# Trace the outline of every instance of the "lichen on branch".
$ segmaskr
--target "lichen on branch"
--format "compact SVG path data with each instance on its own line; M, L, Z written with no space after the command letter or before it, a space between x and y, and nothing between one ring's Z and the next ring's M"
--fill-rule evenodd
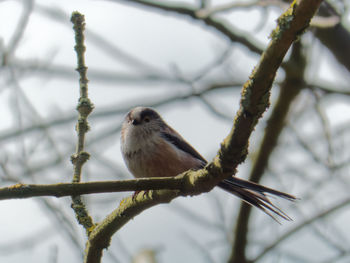
M84 150L85 138L85 134L89 131L88 116L92 111L94 107L89 98L88 97L88 89L87 68L85 65L85 58L84 56L86 48L84 44L85 17L78 12L72 12L71 20L75 34L75 43L76 41L75 49L77 56L77 70L80 76L79 83L80 96L77 107L78 115L78 120L75 128L77 132L78 140L77 138L76 152L70 157L73 165L73 183L77 183L81 181L82 166L89 158L89 153ZM88 235L89 235L94 226L92 219L89 215L85 206L79 195L72 195L72 204L71 206L74 211L79 224L83 225Z

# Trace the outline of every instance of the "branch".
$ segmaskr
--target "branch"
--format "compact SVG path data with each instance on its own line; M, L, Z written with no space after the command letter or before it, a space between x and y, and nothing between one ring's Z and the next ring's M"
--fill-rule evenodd
M46 196L62 197L66 196L90 194L103 193L127 191L155 190L162 189L176 189L181 190L183 187L183 179L180 177L165 177L163 178L144 178L127 180L113 181L86 182L84 183L80 182L51 184L17 184L7 187L0 188L0 200L29 198L33 197Z
M142 60L134 55L127 52L116 46L113 42L108 40L98 33L90 29L85 29L86 34L88 39L93 44L98 47L100 51L106 54L110 57L115 58L118 62L123 61L127 65L137 68L143 72L148 72L149 74L153 74L151 72L157 73L160 77L162 70L161 68L156 68L152 65L147 62ZM56 6L55 7L36 4L35 8L42 14L46 16L50 19L58 22L65 26L70 25L67 20L67 15L65 11ZM89 72L90 78L92 77L92 71Z
M103 83L134 83L157 82L170 82L168 83L180 82L167 74L160 75L164 72L159 71L155 72L139 72L127 73L119 71L107 69L91 69L89 75L96 80ZM72 80L77 78L69 66L58 64L50 64L46 61L42 61L35 58L31 59L25 59L13 58L10 65L17 69L21 74L21 79L32 77L33 73L44 76L53 77L51 76L59 77Z
M249 180L257 183L261 180L268 165L268 162L273 151L277 145L280 136L283 130L290 107L297 96L305 85L304 80L304 73L306 66L306 60L304 55L302 52L302 47L300 42L294 43L290 59L285 65L286 78L280 86L280 92L276 104L275 104L271 115L268 120L263 139L262 140L255 160L249 176ZM230 262L242 262L246 261L245 251L247 244L248 228L250 216L252 210L250 206L245 203L241 203L240 209L238 215L237 223L234 229L234 239L232 252Z
M308 26L311 18L317 9L322 0L302 0L304 1L293 2L292 6L279 18L277 28L273 31L271 40L266 50L263 54L258 65L252 73L249 79L245 84L242 91L242 96L239 109L234 121L234 124L230 132L221 145L218 155L203 169L196 171L189 171L182 174L184 181L184 189L188 195L196 195L210 190L222 180L234 174L238 165L245 160L248 150L248 140L258 121L269 105L269 98L271 86L278 68L281 64L284 57L291 44ZM144 210L160 203L166 203L180 195L179 191L164 190L148 191L146 195L137 195L137 198L130 197L124 200L118 208L109 215L99 224L93 229L89 237L86 248L85 263L100 262L103 249L108 247L113 234L117 231L135 216ZM132 1L140 3L152 3L149 1ZM187 9L180 9L187 13Z
M213 28L228 38L233 42L236 42L241 44L248 48L251 51L257 54L262 54L263 50L260 45L254 44L258 41L250 39L242 33L237 33L240 31L237 29L233 29L233 25L227 26L223 21L210 17L211 16L204 17L200 14L201 9L198 10L194 8L190 7L185 7L174 4L166 3L162 1L140 0L121 0L129 4L132 3L138 4L147 7L149 7L173 13L184 15L196 20L204 22L208 26ZM112 1L117 1L115 0L109 0Z
M287 232L280 237L274 242L263 250L252 262L256 262L266 255L266 254L283 241L299 231L300 230L309 225L315 222L315 221L325 217L344 207L349 205L350 203L350 198L347 198L330 208L326 210L315 215L307 220L304 221Z
M335 86L331 84L326 82L327 81L322 81L323 83L309 83L308 82L307 87L313 90L317 90L321 91L326 94L332 94L330 95L337 94L349 96L350 96L350 92L348 87L345 86L343 87L340 85L338 83L336 87L332 87Z
M80 96L77 107L78 113L78 121L76 126L76 130L78 135L78 139L76 147L76 152L70 157L73 164L74 171L73 176L73 184L81 181L81 173L83 164L88 160L90 155L84 151L85 135L89 129L87 118L92 111L94 107L88 97L88 80L86 74L87 68L85 65L85 61L84 54L86 49L84 45L84 40L85 20L84 16L77 12L73 12L71 18L72 23L74 24L73 28L75 32L75 50L77 54L77 62L78 66L76 69L79 73L80 77L79 81L80 91ZM89 216L88 212L79 195L75 194L72 197L72 204L71 206L75 213L78 222L86 229L88 236L94 224L91 217Z
M254 8L258 7L256 6L263 7L267 7L272 5L277 6L284 10L288 8L288 4L281 2L283 1L277 0L257 0L253 1L247 1L237 2L237 1L225 3L224 4L213 6L215 7L202 8L197 12L199 16L204 17L212 16L213 15L218 13L234 11L241 9Z
M321 41L321 43L329 49L337 61L345 67L350 72L350 53L349 49L350 41L350 30L346 26L341 23L336 23L334 26L322 28L317 28L313 34ZM321 7L320 10L321 15L325 18L330 18L334 16L335 10L327 3Z
M11 38L3 55L3 58L2 65L7 65L9 61L11 61L18 46L21 40L28 25L29 21L31 15L33 10L34 2L33 0L31 0L23 2L23 13L20 17L20 20L16 27L14 33L11 37Z
M144 96L140 99L140 103L142 103L142 105L152 107L158 107L173 102L186 100L191 98L200 96L215 90L220 89L228 88L232 86L240 86L243 84L240 82L225 82L223 83L216 83L208 86L204 89L200 91L191 90L187 93L183 94L184 93L175 92L171 94L167 93L168 97L164 97L156 98L153 95L146 98ZM27 133L32 133L41 130L65 124L73 121L77 118L75 114L63 113L63 117L51 118L44 120L40 123L14 130L13 129L0 133L0 142L6 140L13 139L23 135ZM95 111L89 119L97 119L104 118L110 116L115 116L119 114L124 114L129 108L130 110L130 105L138 105L139 103L135 103L135 98L134 100L126 102L116 106L108 106ZM91 140L89 143L91 144Z

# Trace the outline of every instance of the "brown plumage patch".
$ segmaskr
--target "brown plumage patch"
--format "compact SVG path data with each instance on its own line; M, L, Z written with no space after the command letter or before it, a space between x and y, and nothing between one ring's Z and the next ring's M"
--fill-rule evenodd
M186 153L180 154L172 147L175 147L165 141L161 141L155 146L151 148L155 151L151 151L143 152L143 154L138 154L133 156L133 161L138 163L138 168L136 171L131 163L130 168L136 177L158 177L175 176L181 173L190 169L198 169L201 165L201 161L193 158L187 158Z

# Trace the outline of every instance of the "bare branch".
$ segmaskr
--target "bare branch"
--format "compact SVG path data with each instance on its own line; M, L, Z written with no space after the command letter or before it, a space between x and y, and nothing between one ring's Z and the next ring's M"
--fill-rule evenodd
M179 177L166 177L164 178L144 178L128 180L114 181L110 181L88 182L84 183L78 182L41 185L39 184L17 184L12 186L0 188L0 200L36 197L43 196L49 196L60 197L76 195L90 194L114 192L127 191L155 190L160 189L182 189L183 180Z
M251 8L272 6L272 5L281 7L281 9L286 9L290 6L282 1L276 0L261 0L257 1L255 0L253 1L246 1L238 2L236 1L214 6L214 7L203 8L199 10L198 10L197 14L198 16L203 18L211 16L218 13L228 12L244 8Z
M89 158L90 154L84 151L85 135L89 129L87 118L92 111L94 107L89 98L88 97L88 80L86 75L87 69L85 65L85 56L84 58L85 51L84 40L85 20L84 16L77 12L73 12L71 18L72 23L74 24L73 28L75 32L75 50L77 54L77 62L78 66L76 70L79 72L80 76L79 82L80 92L80 96L77 107L78 113L78 121L76 126L76 130L78 135L78 139L76 147L76 152L71 157L71 162L72 160L74 170L73 175L73 183L78 183L81 179L82 166ZM88 236L94 224L91 217L90 217L86 208L79 195L73 193L72 198L72 204L71 206L75 213L78 221L85 229Z
M21 40L29 21L30 16L33 10L34 1L33 0L23 1L23 8L24 10L19 22L17 25L16 29L10 41L9 42L7 50L5 52L5 56L4 56L2 64L6 65L12 58L13 55L19 44L20 40Z
M321 218L323 218L350 204L350 198L348 198L344 200L335 205L328 209L319 213L304 221L298 225L294 227L286 233L284 234L280 237L273 243L269 246L265 248L263 252L258 255L253 261L254 262L258 261L259 260L275 247L280 244L286 239L305 227L313 223L317 220Z
M142 0L109 0L112 1L122 1L130 4L135 3L147 7L158 9L169 12L183 15L188 16L196 20L202 21L208 26L213 28L227 37L233 42L236 42L241 44L248 48L251 51L260 55L263 51L262 45L257 45L258 41L256 40L252 40L237 29L235 29L232 25L228 26L223 22L218 19L210 17L202 17L197 14L197 9L190 7L185 7L174 4L165 3L160 1Z

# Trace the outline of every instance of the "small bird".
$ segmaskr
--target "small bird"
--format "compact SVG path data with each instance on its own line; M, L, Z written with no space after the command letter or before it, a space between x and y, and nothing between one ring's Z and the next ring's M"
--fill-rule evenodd
M124 120L121 132L121 149L124 160L129 170L136 178L147 177L159 177L176 176L190 169L198 170L204 167L208 163L190 144L183 139L181 135L168 125L156 111L152 108L139 106L129 111ZM233 176L220 182L217 186L237 196L249 204L260 209L275 219L271 212L272 212L288 221L292 219L278 208L267 198L266 193L284 198L290 200L296 200L294 196L282 192L248 181Z

